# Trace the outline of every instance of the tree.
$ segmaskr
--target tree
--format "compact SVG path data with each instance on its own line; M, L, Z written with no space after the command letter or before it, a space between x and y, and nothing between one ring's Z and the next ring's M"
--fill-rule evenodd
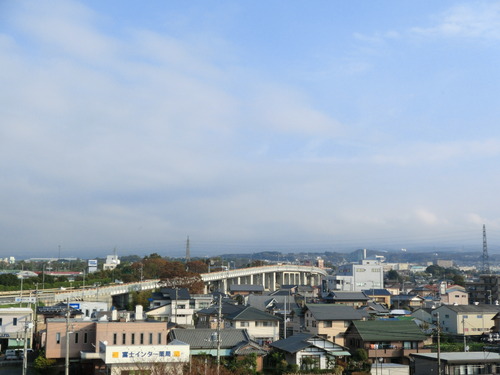
M149 308L150 302L149 300L152 296L152 291L139 291L141 292L136 292L132 293L132 301L130 310L133 310L137 305L141 305L145 309Z
M34 364L35 369L42 374L50 371L50 368L56 363L56 359L49 359L45 357L45 352L41 351L37 358L35 359Z
M188 271L196 273L207 273L208 271L208 266L205 262L197 260L193 261L187 262L186 266Z
M402 281L402 278L396 270L389 270L386 275L387 279L392 280L396 280L400 282Z
M11 286L15 286L20 285L20 281L16 275L14 274L0 274L0 285Z

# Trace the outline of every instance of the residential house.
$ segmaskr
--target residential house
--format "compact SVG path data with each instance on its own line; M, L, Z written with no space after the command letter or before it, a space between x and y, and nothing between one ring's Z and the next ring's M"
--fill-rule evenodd
M231 284L229 287L229 293L234 296L235 295L240 295L245 296L251 294L257 294L261 295L264 291L264 289L263 285L240 284Z
M197 311L196 316L196 328L216 329L218 322L218 316L220 311L221 317L221 323L223 326L224 317L231 314L242 311L246 307L241 305L236 305L232 303L222 302L220 309L218 305L216 305Z
M301 370L324 369L333 369L336 364L336 360L351 355L345 347L327 340L322 337L316 335L305 333L300 333L272 343L270 346L276 351L284 353L287 363L299 366Z
M435 320L432 315L434 309L430 308L419 308L411 313L411 316L419 320L428 324L433 324Z
M367 321L353 321L345 333L345 343L352 351L361 348L366 350L370 359L375 362L376 361L388 363L394 363L409 364L410 354L419 352L430 353L431 349L424 349L425 343L430 343L430 339L423 332L413 321L405 320L371 320Z
M362 292L374 302L385 305L387 307L389 307L391 303L391 293L386 289L367 289Z
M500 312L500 306L492 305L442 305L434 310L432 313L434 320L439 322L442 332L467 336L487 334L493 329L495 324L493 320L496 314Z
M366 306L360 307L359 310L363 311L372 317L384 317L389 315L391 311L387 309L385 305L373 302L368 302Z
M440 374L445 375L468 374L500 374L500 353L481 351L483 352L441 352L438 356L438 353L415 353L411 354L413 375L419 375ZM437 368L439 363L442 369Z
M323 300L328 303L340 304L353 307L358 308L362 306L366 306L369 299L363 292L352 292L336 291L332 291L323 297Z
M412 294L417 295L422 297L426 297L428 296L437 294L437 289L429 285L425 285L427 286L419 286L412 289L409 294Z
M248 355L253 353L257 355L257 371L262 371L262 358L267 354L267 350L252 340L247 330L243 329L223 328L220 332L220 341L218 338L217 330L211 329L173 329L169 335L169 340L177 340L189 344L192 356L205 355L216 357L218 353L222 357L228 357ZM217 349L218 340L220 344L219 351Z
M447 288L445 293L444 294L440 294L441 303L443 304L452 305L468 305L469 303L469 294L460 288Z
M280 326L280 318L250 306L246 306L243 310L234 312L234 313L224 316L225 326L228 327L240 329L246 329L252 340L257 342L262 345L270 343L279 340Z
M147 318L162 321L168 321L178 325L189 327L194 327L194 322L193 318L194 312L194 308L191 307L191 298L187 289L185 288L161 288L159 292L154 292L152 295L152 300L150 304L150 309L146 312Z
M362 320L366 318L366 314L350 306L331 304L306 304L302 314L303 323L299 328L299 332L305 332L316 335L340 345L344 345L344 334L352 321ZM293 328L297 330L297 325Z
M391 305L394 309L398 309L407 308L414 310L418 308L421 308L425 300L423 297L417 295L409 294L401 294L397 295L393 295L391 298Z

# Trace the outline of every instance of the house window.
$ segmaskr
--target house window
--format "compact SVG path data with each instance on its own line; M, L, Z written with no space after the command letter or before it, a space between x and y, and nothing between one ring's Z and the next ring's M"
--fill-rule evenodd
M153 345L153 333L149 333L149 345Z
M303 356L301 359L301 369L306 370L311 370L319 366L320 362L320 356L318 355L306 355L308 356Z
M2 324L2 318L0 318L0 327Z
M84 334L84 343L86 344L88 341L88 335L86 331Z
M464 315L463 317L464 319L468 319L468 315ZM447 318L450 316L446 315Z
M123 333L122 336L122 345L125 345L126 343L126 333Z
M75 344L77 344L78 343L79 335L80 334L76 333L74 334L75 340Z
M134 345L135 345L135 333L132 333L131 336L131 344Z
M324 328L331 328L332 326L332 321L324 321L323 324Z
M18 320L18 318L13 318L13 326L17 326Z
M142 333L140 333L140 344L143 345L144 343L144 334Z
M483 316L481 315L477 315L478 320L479 319L483 318Z
M348 328L349 327L351 322L349 321L344 321L344 328Z
M242 321L241 323L240 321L240 327L249 327L249 322Z
M317 322L316 321L312 321L312 327L316 327L317 326Z
M417 349L418 347L418 342L410 341L407 341L403 342L403 348L406 349Z
M113 345L117 345L117 333L113 333Z
M161 345L162 341L161 343L162 335L160 331L158 334L158 345Z
M56 333L56 344L60 344L61 336L61 334L60 333Z

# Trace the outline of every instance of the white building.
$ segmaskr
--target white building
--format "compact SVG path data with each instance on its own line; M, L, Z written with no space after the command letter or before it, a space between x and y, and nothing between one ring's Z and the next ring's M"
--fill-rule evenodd
M115 254L113 255L109 255L106 257L106 261L103 266L103 270L112 270L116 268L120 263L120 261L117 255Z
M30 308L23 308L11 307L9 308L0 308L0 343L2 350L8 348L23 347L25 336L28 341L28 347L31 348L32 337L33 333L33 310Z
M378 259L364 259L358 264L348 264L340 266L337 271L336 275L326 277L323 281L323 292L327 292L336 290L345 291L360 291L368 289L379 289L383 288L383 267Z

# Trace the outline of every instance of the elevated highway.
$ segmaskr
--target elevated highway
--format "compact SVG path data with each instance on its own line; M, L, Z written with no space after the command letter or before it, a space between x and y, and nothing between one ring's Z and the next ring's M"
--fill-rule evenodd
M262 285L266 291L275 291L282 285L307 285L316 286L321 283L321 277L328 275L324 269L316 267L286 264L254 267L200 274L205 284L205 292L216 291L227 293L230 285Z

